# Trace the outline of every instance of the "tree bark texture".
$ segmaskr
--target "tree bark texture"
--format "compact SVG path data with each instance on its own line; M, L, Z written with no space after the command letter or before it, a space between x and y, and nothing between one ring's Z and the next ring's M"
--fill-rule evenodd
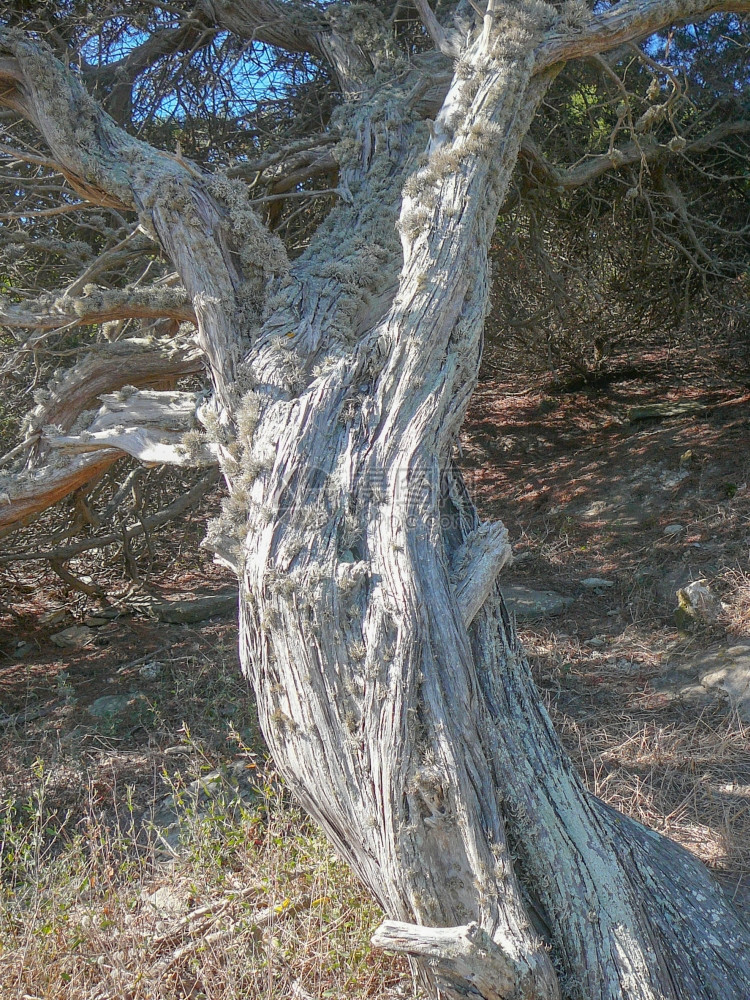
M318 46L337 66L351 100L335 113L341 140L333 147L342 197L302 256L287 266L229 183L196 179L189 167L138 146L82 100L91 126L86 160L70 144L73 125L61 115L52 122L41 85L24 75L25 44L12 40L0 76L18 89L10 100L36 120L56 155L81 182L134 207L161 242L183 278L213 377L217 407L212 448L231 490L221 517L210 526L208 543L240 579L241 662L256 691L263 733L288 784L388 914L374 942L412 955L428 989L446 1000L746 1000L750 995L750 929L697 860L676 845L610 809L586 791L557 739L532 680L496 580L510 553L503 526L481 524L453 460L457 437L477 377L489 289L488 246L522 141L561 58L638 36L638 4L622 3L587 27L534 0L513 8L491 3L478 30L466 37L425 21L441 46L458 57L435 121L424 122L424 99L432 85L416 60L381 82L364 81L361 49L312 20L295 22L294 44ZM217 3L227 21L287 5ZM640 27L654 30L656 0L647 0ZM694 9L673 3L659 24ZM273 266L260 265L257 256L274 251Z
M480 525L452 463L452 450L477 373L488 286L486 247L519 145L550 77L533 74L533 29L515 23L490 52L481 42L464 59L427 142L427 162L415 167L397 151L420 146L420 131L401 119L395 127L375 106L360 112L358 158L346 177L354 200L329 218L330 232L362 234L367 245L346 255L325 235L292 270L287 300L270 315L251 360L259 419L242 457L251 455L236 558L241 581L242 659L259 695L263 727L275 758L296 793L390 915L409 923L420 943L397 945L427 961L427 978L446 997L583 997L602 1000L747 996L750 980L747 929L694 858L588 796L562 750L542 707L494 581L507 550ZM379 307L386 289L398 285L382 317L364 303L341 329L343 305L320 280L319 259L370 280L369 297ZM403 256L398 276L383 262L376 277L365 261L380 250L394 260L379 218L377 242L363 217L376 205L396 204ZM461 606L465 580L485 578L484 593ZM427 949L414 925L450 929ZM410 172L399 202L400 163ZM375 941L393 948L395 939L383 932ZM265 454L270 467L253 478ZM398 182L392 196L383 176ZM728 933L711 934L717 920ZM292 371L305 387L289 383ZM495 572L481 572L494 558Z

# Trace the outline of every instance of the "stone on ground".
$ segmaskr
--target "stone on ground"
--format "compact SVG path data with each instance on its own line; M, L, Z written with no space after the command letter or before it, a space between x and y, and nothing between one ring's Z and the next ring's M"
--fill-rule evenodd
M139 692L131 694L103 696L95 700L88 708L88 713L97 718L103 718L115 716L147 703L145 696Z
M68 649L79 649L89 644L94 639L94 632L89 627L78 625L68 627L62 631L50 636L51 642L61 648Z
M685 587L677 591L678 607L676 613L677 625L687 623L690 619L702 624L714 624L721 610L720 600L711 592L704 579L691 582Z
M519 620L552 617L560 614L572 603L573 599L550 590L539 591L520 585L505 584L500 588L508 610L514 613Z
M731 703L743 721L750 723L750 641L723 648L711 656L703 659L713 660L712 668L706 671L701 678L701 682L705 688L719 688L727 694Z

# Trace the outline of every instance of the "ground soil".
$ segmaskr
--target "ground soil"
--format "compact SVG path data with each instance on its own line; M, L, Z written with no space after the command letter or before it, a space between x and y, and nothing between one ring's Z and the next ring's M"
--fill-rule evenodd
M466 478L485 518L501 518L509 528L517 561L503 579L574 598L560 617L518 623L521 635L559 731L594 791L657 829L669 833L712 865L741 902L750 878L750 731L720 693L699 689L699 659L723 644L750 636L750 586L746 577L750 536L750 452L747 448L750 393L742 380L707 365L700 352L676 365L666 352L645 359L640 376L567 392L547 375L519 378L487 373L474 399L462 442ZM0 799L22 795L35 760L55 775L50 790L73 824L94 795L115 810L119 791L129 785L141 816L158 801L179 768L186 727L210 766L237 753L238 740L262 752L250 695L237 667L235 623L230 617L189 626L163 624L134 609L133 593L114 603L121 616L93 628L88 646L62 651L50 636L97 613L98 602L66 587L45 570L15 566L0 613ZM195 517L180 540L161 540L171 558L145 578L140 590L172 600L224 588L232 581L199 550L201 517ZM677 588L701 577L724 603L718 622L680 630L674 620ZM628 410L637 404L693 401L706 409L682 417L629 422ZM102 695L143 693L138 712L97 720L87 710ZM592 576L612 581L613 587L585 588L581 581ZM159 676L143 676L143 666L156 659Z
M721 693L700 686L701 675L722 649L750 639L750 471L748 385L741 371L729 374L721 359L705 349L693 353L654 351L626 378L566 391L547 375L520 380L507 374L485 378L474 397L463 439L463 459L469 486L485 518L503 520L509 529L517 560L502 581L556 591L573 600L558 617L518 623L521 636L559 732L594 792L647 824L675 838L710 864L745 906L750 901L750 728ZM677 625L678 589L702 578L722 604L716 622ZM688 402L704 409L676 418L630 421L634 406ZM582 580L603 578L615 586L589 589Z

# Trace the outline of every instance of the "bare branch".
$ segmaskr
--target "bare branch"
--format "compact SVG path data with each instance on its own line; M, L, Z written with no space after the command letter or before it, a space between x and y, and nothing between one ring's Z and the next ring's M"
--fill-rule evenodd
M58 297L48 294L36 300L20 304L0 298L0 325L12 329L33 329L45 331L82 325L96 324L119 319L158 319L168 317L176 322L195 321L195 315L183 288L155 288L128 287L124 289L108 289L87 287L87 294L76 296L64 293Z
M286 144L282 147L255 159L244 160L233 164L226 170L227 176L249 178L265 172L277 166L282 174L288 173L290 163L293 170L302 164L313 161L316 157L320 156L320 148L336 143L340 138L338 134L333 132L316 134L294 142Z
M219 479L218 469L211 469L192 487L166 507L154 514L144 518L120 531L112 532L93 538L80 539L67 545L45 550L7 552L0 556L0 564L6 564L18 561L56 560L63 561L87 551L113 544L122 543L124 537L128 542L152 529L160 526L177 517L194 506ZM0 501L0 516L4 510ZM1 530L0 535L9 533Z
M345 189L339 188L328 188L317 190L284 191L252 199L252 204L254 205L278 201L290 198L295 199L310 199L327 196L335 196L346 200L349 196Z
M455 40L444 29L433 12L428 0L414 0L414 4L424 25L438 50L449 57L456 57L459 53L459 48Z
M241 38L260 42L292 52L308 52L322 57L326 56L319 41L322 34L331 31L330 24L323 13L310 5L293 1L282 3L277 0L202 0L198 9L223 29L231 32Z
M194 164L154 148L122 131L96 104L73 75L45 47L14 31L0 31L0 93L0 102L19 111L39 128L57 161L76 188L101 203L109 199L138 212L143 227L156 235L180 274L196 314L199 343L208 360L215 392L226 422L230 419L235 362L240 350L239 331L248 315L259 317L269 274L286 266L286 255L279 241L266 231L239 190L218 186ZM233 220L250 252L235 252L236 238L232 231ZM234 202L231 212L220 203L228 199Z
M551 30L537 51L535 62L535 74L556 63L607 51L638 38L645 37L671 25L703 20L715 13L724 12L744 13L750 11L750 0L625 0L609 8L605 13L593 16L576 29Z
M88 67L84 75L86 81L95 87L102 86L111 90L105 101L108 111L117 122L124 123L130 118L132 99L132 88L138 75L164 57L204 47L214 38L217 28L209 26L199 10L185 17L177 27L163 28L152 33L141 44L134 47L122 59L96 67Z
M308 52L327 62L335 72L340 90L352 97L361 92L363 82L371 77L374 68L385 57L392 31L375 4L344 5L332 4L323 9L293 0L202 0L200 8L210 20L241 38L260 42L292 52ZM364 18L368 23L368 40L366 45L358 39Z
M726 121L716 126L704 135L684 144L677 142L660 143L642 138L638 143L631 142L610 152L589 157L581 163L567 168L561 168L549 162L536 144L527 137L522 144L521 154L530 164L533 172L542 183L563 190L571 190L585 185L612 170L665 157L704 153L716 147L731 135L750 134L750 121Z

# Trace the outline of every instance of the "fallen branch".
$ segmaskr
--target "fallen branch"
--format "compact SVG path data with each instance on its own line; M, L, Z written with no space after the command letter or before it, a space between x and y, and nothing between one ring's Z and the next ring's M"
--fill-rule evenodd
M58 701L54 703L37 709L31 709L1 718L0 719L0 729L20 724L25 724L34 720L45 717L51 714L61 705Z
M703 413L712 408L705 404L694 402L684 402L680 403L658 403L632 407L627 410L627 418L632 423L649 419L665 419L675 417L688 416Z
M227 592L190 599L173 601L161 600L147 596L138 601L137 608L144 611L151 617L170 624L193 624L217 616L237 612L238 590L234 588Z
M166 651L169 647L167 646L161 646L145 654L118 667L116 673L121 675L129 669L151 660L159 654Z

